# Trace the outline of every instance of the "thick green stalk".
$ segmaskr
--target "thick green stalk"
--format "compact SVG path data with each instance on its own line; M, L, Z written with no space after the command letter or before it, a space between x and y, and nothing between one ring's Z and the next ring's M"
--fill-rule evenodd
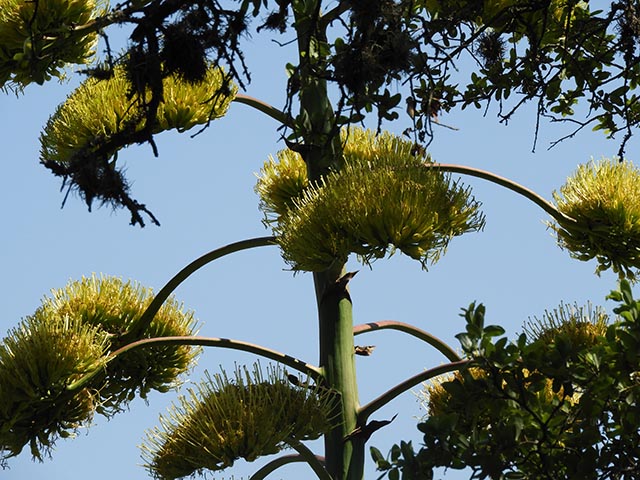
M347 285L349 274L345 274L344 268L336 271L330 271L314 274L314 279L318 306L320 349L320 366L324 369L326 381L329 387L340 393L341 403L341 411L339 415L339 425L325 436L325 450L326 468L335 480L358 480L363 479L365 438L351 435L358 428L357 419L359 404L355 365L352 307Z
M364 467L364 438L352 434L358 426L357 419L359 408L355 365L352 308L347 286L350 276L346 274L343 265L335 265L332 269L314 274L319 323L320 365L324 372L328 386L339 393L341 400L337 420L338 426L325 435L325 469L334 480L362 480ZM298 42L299 64L293 78L299 87L300 112L296 118L293 129L298 143L297 149L305 160L310 181L317 180L332 170L338 170L342 164L341 146L338 129L323 74L326 69L326 57L329 53L326 38L327 23L322 21L321 0L293 0L292 5Z

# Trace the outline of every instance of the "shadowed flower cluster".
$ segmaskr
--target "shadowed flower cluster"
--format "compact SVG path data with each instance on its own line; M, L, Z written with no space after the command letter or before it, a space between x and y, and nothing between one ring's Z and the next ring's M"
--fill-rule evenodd
M87 24L106 11L107 0L38 0L34 1L14 0L0 0L0 89L4 86L20 89L33 82L41 84L53 77L63 77L62 69L68 64L81 64L88 63L93 55L97 39L97 33L78 35L72 35L74 27Z
M261 195L262 207L282 249L284 259L294 270L319 271L329 268L336 262L343 262L353 252L366 264L398 250L425 265L437 262L452 238L469 231L477 231L484 226L484 218L469 189L451 180L450 176L429 167L431 160L417 157L412 153L412 144L388 133L379 134L359 129L352 129L344 134L344 167L338 172L332 172L316 184L307 184L303 159L291 152L280 152L278 165L271 158L262 171L256 190Z
M44 299L41 306L0 342L0 452L3 457L15 456L29 443L33 457L39 458L50 450L57 438L72 436L78 428L89 425L95 412L109 417L125 407L137 394L144 399L150 390L165 391L176 385L178 375L188 370L195 360L196 351L187 346L164 346L132 350L114 358L108 356L120 347L141 338L193 334L194 322L193 314L184 312L175 300L169 298L148 326L137 324L152 299L151 291L117 278L92 276L53 291L51 297Z
M593 161L580 167L554 195L558 210L570 219L550 226L557 232L559 245L570 252L572 257L586 261L594 258L598 261L597 273L611 268L621 276L626 276L633 279L640 265L640 170L629 161L620 161L605 159L598 162Z
M266 380L257 364L252 371L236 369L234 378L230 379L224 372L205 379L196 389L190 389L188 395L180 398L180 404L172 407L168 415L160 418L161 425L148 432L146 443L142 448L147 468L156 479L173 479L201 473L205 470L221 470L231 466L238 458L253 461L259 456L277 453L288 445L304 440L318 438L331 427L336 398L330 391L305 383L294 387L281 370L274 367L270 368Z
M41 147L41 159L43 163L53 162L63 164L73 161L75 156L96 147L124 129L134 127L137 131L145 128L146 119L136 107L136 99L129 94L130 84L122 67L115 67L112 77L106 80L88 79L62 103L48 121L40 137ZM210 66L203 81L195 83L183 82L176 74L163 79L163 100L158 107L156 124L152 127L152 134L172 129L184 131L198 125L202 125L225 114L236 92L220 68ZM114 151L102 152L108 157L114 155L118 149L127 145L114 145ZM225 81L228 91L226 95L220 92Z

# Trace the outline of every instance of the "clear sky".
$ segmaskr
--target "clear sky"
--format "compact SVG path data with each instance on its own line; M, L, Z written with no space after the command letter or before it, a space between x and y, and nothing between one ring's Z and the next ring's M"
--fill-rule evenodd
M154 158L149 146L136 146L120 153L118 162L125 165L134 198L148 205L163 226L130 227L128 212L96 208L90 213L79 198L71 196L63 210L60 182L38 163L38 135L48 117L76 83L28 87L23 96L0 95L3 187L0 191L2 225L0 256L0 329L3 333L34 311L47 291L94 272L134 279L156 290L193 259L210 250L238 240L267 234L253 189L256 173L267 156L283 148L275 122L244 105L233 104L228 115L195 139L188 134L165 133L157 137L160 158ZM445 257L428 271L401 255L374 263L371 270L352 261L348 268L361 270L351 284L356 324L388 319L412 323L457 346L454 335L465 327L458 312L474 300L487 305L487 321L504 325L512 338L519 332L524 321L564 302L583 304L589 301L612 308L603 298L617 285L613 274L594 275L595 264L575 261L557 247L551 231L545 226L546 214L527 200L484 180L464 178L482 204L488 220L483 232L454 239ZM201 270L180 287L175 295L200 318L202 335L240 339L264 345L316 364L318 355L315 308L311 274L291 275L275 247L265 247L222 259ZM532 109L525 109L506 127L498 123L493 109L485 116L471 109L444 117L442 121L460 130L438 128L430 151L436 161L481 167L521 183L549 199L579 163L617 153L618 141L587 131L547 151L548 143L568 132L566 126L542 124L537 153L531 153L535 120ZM96 417L95 425L72 440L59 441L51 459L32 463L27 448L0 476L10 480L80 480L145 479L137 446L176 395L171 393L132 403L131 409L108 422ZM359 390L364 404L401 380L446 361L427 346L400 333L385 331L359 337L357 343L377 346L373 356L358 358ZM282 107L286 81L284 65L291 53L261 35L247 41L248 65L255 75L246 93ZM415 395L409 392L373 416L379 421L400 414L392 424L374 434L370 442L384 452L402 439L420 442L415 420L423 414ZM205 368L214 373L223 365L232 372L235 362L253 363L254 356L209 348L201 355L198 368L188 376L188 381L199 381ZM241 463L213 478L246 478L259 464ZM269 478L314 478L309 469L289 465ZM631 159L637 158L638 140L633 138L626 151ZM399 134L407 126L406 119L386 127ZM366 478L376 478L371 464ZM446 479L466 478L453 472Z

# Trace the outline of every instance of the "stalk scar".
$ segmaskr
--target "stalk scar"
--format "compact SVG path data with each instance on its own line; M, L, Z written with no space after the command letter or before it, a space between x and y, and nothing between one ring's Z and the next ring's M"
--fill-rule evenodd
M365 425L370 415L382 407L401 394L422 382L443 374L458 370L468 364L470 360L461 360L441 365L427 370L413 376L393 387L378 397L359 409L358 416L358 425Z
M451 347L441 340L425 331L406 323L390 320L369 323L355 326L353 331L354 335L358 335L376 330L389 329L397 330L411 335L419 339L432 346L440 352L451 362L455 362L462 359Z

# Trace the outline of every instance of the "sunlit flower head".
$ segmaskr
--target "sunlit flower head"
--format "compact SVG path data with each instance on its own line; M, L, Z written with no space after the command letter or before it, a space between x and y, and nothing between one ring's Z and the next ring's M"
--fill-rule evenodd
M4 86L20 89L33 82L41 84L53 77L63 77L63 68L69 64L83 64L89 62L93 56L97 40L97 33L77 35L72 34L73 27L85 25L106 12L107 0L41 0L35 1L13 0L0 0L0 89Z
M598 261L597 273L611 268L621 276L626 276L633 279L640 265L640 171L632 162L604 159L598 162L592 161L579 167L558 192L554 192L554 197L558 210L571 219L550 226L557 232L559 246L570 251L572 257L586 261L594 258Z
M484 226L484 218L469 189L451 180L450 176L429 168L430 159L417 158L412 151L413 144L387 133L376 134L370 131L354 128L344 133L344 166L340 171L330 173L316 184L308 185L299 178L303 163L296 155L280 153L279 158L295 164L296 180L290 182L291 175L280 180L281 172L291 172L292 167L275 168L272 158L263 171L257 188L262 197L262 204L268 217L275 212L273 230L282 249L284 259L294 270L321 271L345 260L354 252L365 264L398 250L424 265L438 261L451 239L468 231L477 231ZM269 185L278 185L279 197L270 192Z
M77 154L86 154L99 147L125 128L141 130L145 127L145 118L136 107L136 98L129 95L130 87L123 68L117 65L111 78L101 80L90 78L74 91L49 119L40 138L42 163L55 162L63 165L73 161ZM231 101L235 95L236 89L225 76L221 69L211 66L203 81L195 83L182 81L177 74L167 77L163 81L163 100L158 107L157 122L153 128L153 133L174 129L185 131L197 125L202 125L225 114ZM108 152L106 156L112 156L125 145L118 144L114 151Z
M144 338L195 335L196 323L192 312L185 312L180 304L172 297L166 301L145 330L131 338L130 332L135 330L139 320L153 299L153 292L136 283L126 282L116 277L93 276L69 283L65 288L52 291L51 297L45 299L37 314L44 316L66 316L79 319L85 324L97 327L109 334L110 351L114 351L128 343ZM144 398L152 390L166 391L175 386L179 376L192 367L199 350L189 346L166 345L140 348L125 353L110 362L104 371L104 382L100 389L102 413L109 414L111 410L117 411L137 394Z
M89 425L100 402L99 392L90 387L72 391L66 389L76 380L100 366L108 351L108 334L98 327L87 324L75 317L46 315L40 310L28 317L10 331L0 344L0 457L17 456L26 444L30 446L32 456L39 459L50 450L58 438L73 436L78 428Z
M147 433L146 443L141 447L147 468L154 477L165 480L179 478L208 470L217 471L231 466L238 459L253 461L259 456L273 454L287 447L288 443L317 438L331 427L336 398L327 390L322 390L310 384L293 387L280 369L271 368L265 379L257 364L252 371L237 369L233 378L229 378L224 372L205 379L196 389L190 389L188 395L180 398L179 405L174 405L166 416L161 416L160 425Z

